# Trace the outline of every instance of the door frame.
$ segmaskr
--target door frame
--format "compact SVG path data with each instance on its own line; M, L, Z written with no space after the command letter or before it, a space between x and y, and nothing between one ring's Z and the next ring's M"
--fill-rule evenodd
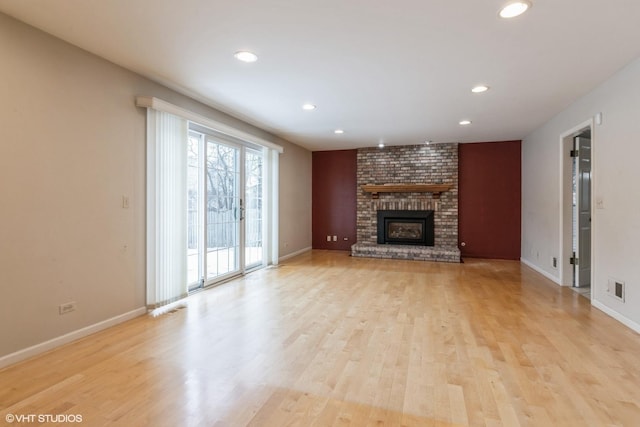
M572 199L573 195L572 188L572 158L569 153L573 148L573 138L586 130L591 130L591 202L590 207L593 218L595 199L594 195L595 181L595 140L596 142L594 120L590 118L561 134L559 141L560 176L559 183L559 255L559 277L561 286L573 286L573 267L569 262L573 252L573 214ZM594 232L594 221L591 225L591 269L590 273L591 279L591 298L594 294L594 275L595 263Z

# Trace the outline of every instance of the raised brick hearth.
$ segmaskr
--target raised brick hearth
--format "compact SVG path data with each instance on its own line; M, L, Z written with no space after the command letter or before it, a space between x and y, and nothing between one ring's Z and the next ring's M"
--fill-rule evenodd
M458 144L433 144L425 145L384 147L384 149L372 148L359 149L357 155L357 242L352 247L352 256L456 262L460 262L460 252L457 246L458 242ZM377 210L434 210L435 246L382 245L377 244ZM372 194L362 190L361 186L367 184L453 184L449 191L442 192L439 199L435 199L431 193L379 193L378 199L373 199Z

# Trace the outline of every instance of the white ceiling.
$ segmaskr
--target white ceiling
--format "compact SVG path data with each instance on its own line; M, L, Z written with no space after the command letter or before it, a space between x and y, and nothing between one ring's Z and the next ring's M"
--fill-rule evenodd
M427 139L442 143L521 139L640 54L640 0L535 0L531 11L513 20L503 20L496 15L506 0L318 0L0 0L0 10L62 39L310 149L325 150L373 146L382 141L389 145L417 144ZM232 56L237 50L254 51L260 59L254 64L241 63ZM492 88L485 94L471 94L472 85L486 83ZM309 112L300 108L305 101L318 105L316 110ZM462 118L474 121L470 127L457 125ZM342 136L332 133L336 127L346 130Z

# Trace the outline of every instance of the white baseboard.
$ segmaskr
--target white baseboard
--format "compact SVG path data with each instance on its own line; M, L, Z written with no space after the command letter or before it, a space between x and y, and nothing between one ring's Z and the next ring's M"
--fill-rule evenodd
M624 316L602 303L592 298L591 301L592 306L602 311L606 314L610 316L636 332L640 334L640 324ZM558 285L563 286L558 278L553 276L547 272L541 269L529 261L525 259L521 258L521 262L530 268L541 274Z
M640 324L637 323L615 311L604 304L596 300L592 299L591 302L592 305L623 324L638 333L640 333Z
M307 247L289 254L283 256L279 258L279 262L292 258L296 256L312 250L312 247Z
M531 262L523 258L520 258L521 263L525 264L528 267L534 270L547 278L558 285L562 286L560 279L543 270Z
M71 332L44 342L7 355L0 357L0 369L45 352L70 342L74 341L110 327L147 313L147 307L142 307L137 309L83 328Z

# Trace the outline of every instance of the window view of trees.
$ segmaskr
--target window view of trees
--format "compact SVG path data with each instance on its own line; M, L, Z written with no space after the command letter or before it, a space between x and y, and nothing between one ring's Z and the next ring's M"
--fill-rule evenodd
M206 188L207 200L206 204L207 224L207 230L206 241L208 250L214 250L220 248L238 247L239 241L239 230L235 224L240 217L239 172L239 149L208 141L207 146L206 171Z

